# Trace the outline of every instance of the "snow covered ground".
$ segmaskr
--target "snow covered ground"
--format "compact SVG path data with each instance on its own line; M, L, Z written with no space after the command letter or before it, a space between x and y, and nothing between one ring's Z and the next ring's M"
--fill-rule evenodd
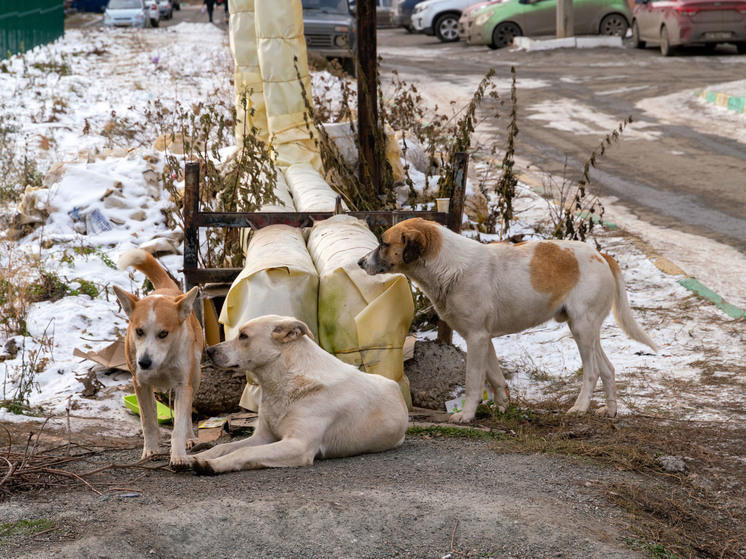
M146 111L157 101L165 108L215 99L232 99L231 64L225 33L207 24L182 24L168 29L113 31L69 31L62 40L12 59L0 75L0 109L12 119L17 150L27 150L44 173L59 161L68 161L61 178L35 196L36 203L51 213L43 226L17 242L1 241L0 270L39 260L75 288L84 280L95 284L99 295L69 295L57 301L32 304L27 317L28 336L13 338L21 351L0 363L0 380L8 397L31 355L43 360L29 401L63 422L69 410L74 425L102 419L101 432L136 433L140 423L124 411L120 397L131 390L129 373L108 371L73 356L73 349L100 350L125 330L126 322L110 290L113 285L136 291L144 278L113 269L111 265L123 251L158 237L174 239L161 214L170 204L152 176L163 168L163 156L150 146L161 132ZM635 315L662 349L657 355L626 337L609 317L602 331L602 343L616 368L621 413L648 413L688 419L743 420L746 413L744 403L743 322L736 322L681 287L674 277L664 274L623 233L609 232L599 242L622 265ZM560 396L569 405L579 391L580 358L566 325L551 323L493 342L509 376L510 393L529 400ZM517 203L519 221L512 228L531 234L547 221L546 202L524 185ZM83 398L84 379L92 368L94 377L104 385L96 399ZM113 134L112 127L139 122L136 139ZM177 276L183 258L176 253L160 259ZM28 419L0 409L1 422ZM92 222L93 210L106 218L110 229ZM314 78L314 88L322 88L324 79ZM0 353L8 341L0 332Z

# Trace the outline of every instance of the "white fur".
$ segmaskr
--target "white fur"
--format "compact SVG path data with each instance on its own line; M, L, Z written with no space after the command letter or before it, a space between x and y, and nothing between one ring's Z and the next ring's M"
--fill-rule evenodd
M493 390L497 406L504 411L507 404L506 386L492 343L493 337L522 331L551 319L567 320L583 361L583 387L569 413L584 413L588 410L592 393L600 374L606 395L606 404L599 412L613 417L617 411L614 369L600 345L600 327L613 305L617 321L629 336L655 349L655 345L634 320L629 307L622 277L616 276L604 258L589 244L573 241L542 241L555 243L561 248L571 250L579 265L579 278L576 284L556 306L549 305L550 295L536 291L531 282L530 264L537 242L520 247L506 243L482 244L452 232L441 225L438 230L442 241L439 251L408 264L400 263L388 268L379 258L380 246L360 260L359 265L371 274L383 271L402 272L421 288L432 302L440 317L463 337L467 344L466 397L463 411L452 415L452 422L467 422L473 420L486 378Z
M268 467L304 466L312 464L315 458L340 457L385 450L398 446L403 442L408 420L408 413L398 385L393 381L378 375L363 373L326 352L300 331L305 325L293 318L270 315L249 321L241 327L239 337L207 349L217 366L251 370L261 388L258 420L254 434L247 439L220 445L193 457L193 467L200 473L214 473ZM278 327L289 333L285 339L279 339L273 334Z

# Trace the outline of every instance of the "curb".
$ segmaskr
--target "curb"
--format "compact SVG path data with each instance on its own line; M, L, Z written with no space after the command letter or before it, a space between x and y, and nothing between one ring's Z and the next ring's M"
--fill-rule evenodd
M669 276L686 276L675 281L698 296L710 302L730 317L734 319L746 319L746 311L726 301L722 297L688 274L677 265L659 253L649 244L633 234L635 242L657 268ZM543 184L534 177L523 172L515 172L519 181L527 185L535 192L540 194L544 192ZM622 230L617 225L603 220L603 225L611 229ZM742 102L745 98L740 98Z
M736 113L746 113L746 97L714 92L712 91L702 91L699 95L699 97L707 102L727 109Z

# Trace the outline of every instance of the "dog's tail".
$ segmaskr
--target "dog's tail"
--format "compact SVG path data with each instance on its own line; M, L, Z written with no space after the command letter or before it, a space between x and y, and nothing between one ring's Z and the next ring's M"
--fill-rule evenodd
M145 274L152 283L155 289L179 289L178 286L154 257L148 252L142 249L132 249L121 255L118 262L118 266L122 271L131 266Z
M636 321L632 314L628 301L625 284L619 265L611 256L602 253L608 264L614 277L616 288L613 305L612 309L616 322L627 335L631 338L650 347L654 351L658 351L657 346L650 337L641 327Z

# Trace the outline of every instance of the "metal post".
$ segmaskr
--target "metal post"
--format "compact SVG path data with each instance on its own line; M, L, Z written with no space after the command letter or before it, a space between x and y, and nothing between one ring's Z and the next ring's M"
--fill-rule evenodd
M447 227L452 231L456 233L460 233L463 217L463 211L467 177L468 173L468 166L469 154L462 152L457 152L454 158L454 182L451 192L447 222ZM452 343L452 328L442 320L439 320L437 341L440 343Z
M357 49L358 111L359 164L361 183L370 185L379 196L381 193L380 169L376 163L376 124L378 119L377 102L377 51L376 28L376 0L358 0L356 4L357 32Z
M557 0L556 23L556 38L565 38L574 36L574 16L572 0Z

